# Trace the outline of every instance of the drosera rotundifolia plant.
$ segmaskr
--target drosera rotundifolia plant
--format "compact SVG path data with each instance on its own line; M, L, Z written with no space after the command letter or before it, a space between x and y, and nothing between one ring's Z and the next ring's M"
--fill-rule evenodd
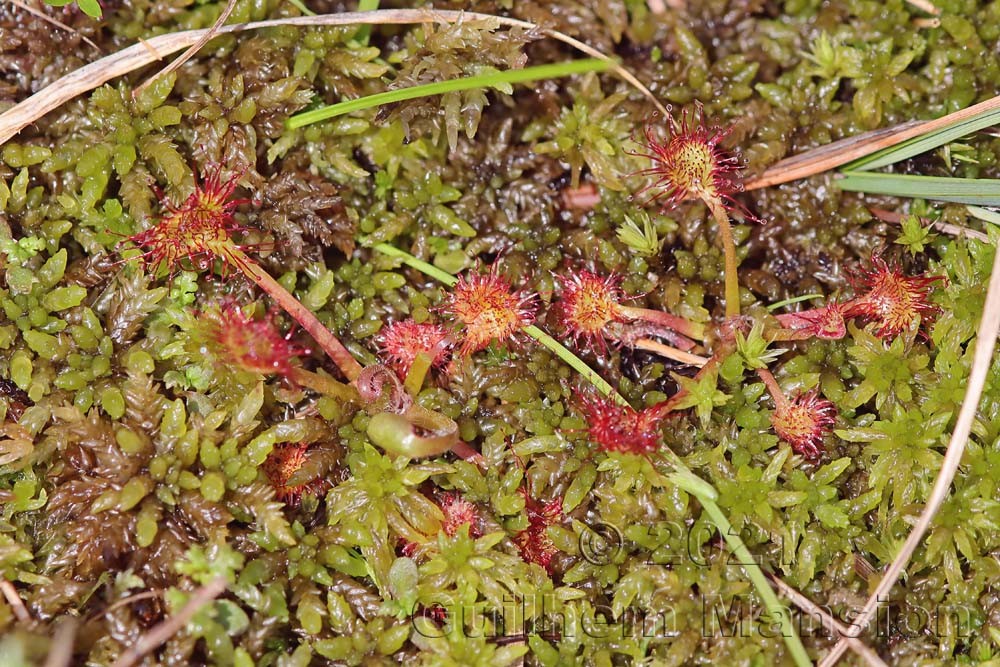
M658 124L655 117L645 125L643 132L645 143L644 150L634 155L648 159L651 165L638 173L650 177L649 182L636 193L651 192L647 201L658 203L666 210L688 199L699 199L709 210L718 228L718 234L724 253L726 316L732 317L740 314L740 298L737 272L738 262L729 214L734 211L753 222L757 221L734 197L742 188L739 158L720 146L730 130L706 125L703 107L698 103L692 116L684 109L679 119L670 116ZM665 137L659 136L661 127L665 129Z
M180 206L165 203L166 215L149 229L137 233L128 238L144 251L139 256L145 268L154 271L163 267L173 272L185 260L202 269L209 268L218 260L237 269L266 293L307 331L338 366L343 375L349 380L356 380L362 369L338 339L311 314L294 296L262 269L232 238L232 233L238 230L232 212L240 202L232 197L239 180L237 175L225 180L217 169L206 175L203 183L196 183L194 191ZM228 324L239 327L241 322L230 320Z
M233 266L268 295L311 336L356 390L356 397L376 412L387 410L395 415L374 414L380 426L371 433L383 446L390 442L413 456L440 453L456 444L454 421L413 404L392 372L377 364L363 369L339 340L315 315L257 263L231 237L238 230L232 212L242 201L232 199L239 176L224 180L217 169L206 176L203 184L196 184L194 192L179 206L165 204L167 214L152 227L127 238L143 250L139 256L145 268L153 271L164 267L173 272L185 262L202 269L209 268L219 259L225 268ZM318 390L342 399L352 392L330 379L316 379L314 375L291 366L286 358L295 354L284 339L274 339L267 323L248 319L230 306L222 308L209 335L230 354L234 363L262 374L278 373ZM436 437L421 437L411 432L418 428L435 433Z
M982 131L909 156L889 173L811 171L809 178L783 179L781 171L889 136L888 125L937 117L995 94L1000 16L991 6L791 2L767 7L685 3L552 2L493 5L478 3L365 13L308 2L208 3L171 9L130 1L104 4L100 21L72 6L42 11L54 24L9 3L0 8L0 47L7 61L1 95L0 194L0 658L3 665L79 664L336 665L395 664L453 665L834 664L845 647L845 664L992 663L1000 650L995 555L1000 539L995 442L1000 431L1000 374L991 366L952 486L906 569L854 640L837 639L877 589L933 491L949 437L960 418L998 234L987 226L975 238L945 233L989 214L956 202L910 201L845 192L885 178L956 177L990 194L997 167L995 137ZM208 42L172 73L130 69L199 42ZM226 34L172 32L210 27L228 11ZM96 60L86 77L58 78ZM23 115L35 99L48 114Z

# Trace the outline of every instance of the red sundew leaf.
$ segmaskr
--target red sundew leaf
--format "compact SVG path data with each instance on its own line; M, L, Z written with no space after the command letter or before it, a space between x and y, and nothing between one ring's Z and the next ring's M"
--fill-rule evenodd
M384 360L391 365L401 377L405 377L417 356L422 353L430 355L433 365L439 367L447 362L450 344L447 331L440 325L432 323L417 323L412 318L390 324L379 335L378 340Z
M485 348L493 341L503 343L513 338L524 327L533 323L537 309L536 296L530 292L513 290L508 280L499 273L498 264L494 264L488 272L483 274L470 272L460 277L441 310L455 317L461 326L462 343L458 353L462 358Z
M915 320L928 318L939 310L930 303L930 290L936 281L944 280L944 276L906 276L897 266L891 265L878 256L872 256L872 270L863 271L855 282L868 289L867 293L844 304L844 312L847 317L855 317L877 324L876 335L886 340L894 338L912 325Z
M791 445L792 450L810 460L815 460L820 457L823 438L828 434L834 425L837 413L835 406L831 401L819 397L817 389L807 393L797 395L783 406L779 406L772 414L771 419L772 426L779 437Z
M661 138L653 121L647 122L643 129L646 150L628 153L635 156L648 158L653 165L637 174L651 176L652 180L635 194L652 193L645 203L660 202L663 211L669 210L685 200L696 198L706 202L713 201L720 202L729 211L736 211L749 221L760 222L733 197L742 191L741 164L738 157L718 145L730 133L731 128L710 127L705 122L702 105L698 104L690 117L685 109L679 122L670 116L666 125L666 138Z

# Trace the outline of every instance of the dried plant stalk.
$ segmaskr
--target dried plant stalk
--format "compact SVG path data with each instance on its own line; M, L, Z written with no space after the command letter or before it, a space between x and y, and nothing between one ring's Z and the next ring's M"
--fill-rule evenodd
M835 633L844 638L850 648L871 667L887 667L886 663L869 647L858 639L848 635L848 628L836 619L827 611L813 602L807 597L775 575L770 573L769 577L779 592L790 600L802 610L818 619L828 632Z
M704 366L708 362L708 358L680 350L670 346L648 338L641 338L632 343L635 348L645 350L682 363L700 367Z
M892 127L879 129L833 142L777 162L756 178L750 179L743 185L746 190L758 189L791 181L825 172L884 149L896 146L906 141L973 118L982 114L1000 109L1000 95L982 102L930 121L909 121Z
M925 224L946 234L953 236L963 236L987 243L989 239L987 235L979 231L960 226L938 221L931 221L921 218L921 223ZM906 216L904 214L875 207L869 208L869 210L877 219L894 224L900 224Z
M200 609L220 595L228 587L225 578L219 577L195 591L191 597L181 610L153 628L146 634L142 636L138 642L127 650L114 662L112 667L130 667L138 662L146 655L167 641L184 627L187 623Z
M13 611L18 621L25 624L31 622L31 617L26 608L16 589L11 582L6 579L0 578L0 591Z
M56 629L52 640L52 644L43 667L67 667L72 664L74 642L79 624L78 620L71 616L66 616L59 623Z
M137 98L141 93L157 79L177 70L188 60L192 57L217 34L236 6L236 0L229 0L214 24L188 49L165 68L149 78L131 92L133 99Z

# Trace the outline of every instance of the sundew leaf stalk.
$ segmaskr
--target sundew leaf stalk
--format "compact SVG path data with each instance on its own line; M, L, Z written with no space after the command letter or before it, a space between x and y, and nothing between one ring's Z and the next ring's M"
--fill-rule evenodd
M609 384L567 348L535 325L529 325L522 328L523 332L534 339L555 354L580 374L604 395L609 397L623 405L628 405L627 401L616 392L613 387ZM458 282L458 278L389 244L381 243L373 246L373 249L383 254L397 258L412 267L452 288Z
M762 52L735 48L716 29L726 8L677 15L660 0L582 14L560 0L531 14L533 21L424 9L298 17L289 5L237 6L239 25L224 26L226 49L208 51L132 105L126 80L66 109L69 99L215 33L184 27L211 24L222 7L207 5L188 15L111 13L99 26L68 10L74 23L110 53L126 34L160 34L79 69L83 34L51 49L45 27L11 9L0 21L39 48L14 53L20 102L2 116L2 136L32 124L4 147L0 205L10 224L0 345L10 379L0 381L9 532L4 590L17 619L9 644L39 658L47 632L68 609L99 617L77 656L99 662L125 636L142 639L213 574L239 575L239 596L210 602L187 622L170 617L176 637L140 660L268 661L278 654L341 663L433 661L560 664L570 653L600 662L717 660L796 664L762 598L736 565L756 561L797 624L823 607L828 638L800 632L811 657L830 665L890 591L910 606L948 598L945 626L852 640L855 661L882 664L877 653L969 661L991 657L990 633L968 633L992 577L967 575L988 559L998 525L989 443L967 428L979 391L988 414L996 381L977 388L960 376L990 357L972 353L994 243L977 231L956 242L926 230L960 234L963 207L882 201L878 213L867 194L837 194L840 174L734 198L773 223L760 231L728 208L730 239L715 207L692 195L654 223L626 195L655 179L618 177L654 163L624 156L626 135L658 107L657 142L703 100L707 124L733 127L719 154L747 151L745 189L817 173L899 140L907 127L925 135L871 159L898 161L958 115L847 136L874 121L925 117L941 100L940 82L921 77L921 64L972 53L987 70L1000 62L993 10L965 7L942 16L940 30L901 3L827 35L834 6L803 3L745 21L744 32L778 17L786 29L761 36ZM231 239L344 342L372 383L352 382L229 257L208 254L182 259L181 271L125 269L105 252L114 241L170 216L148 189L149 180L191 192L191 162L221 161L255 197L238 209ZM558 34L540 25L567 26L638 73L675 111L625 90L618 64L599 75L475 88L360 110L293 131L286 120L306 107L419 86L575 57L536 40ZM500 294L524 294L536 305L460 354L468 333L443 306L452 290L371 249L379 240L394 244L467 279L506 263ZM944 148L895 172L992 177L995 145L970 127L948 126ZM443 598L457 596L487 615L505 609L501 596L526 602L502 636L466 637ZM707 528L708 561L671 568L674 535L647 532L673 522ZM622 637L573 639L544 631L554 620L599 619L606 602ZM623 529L621 547L597 563L578 547L599 521ZM566 279L586 269L617 299L578 300L570 318ZM960 106L996 93L982 76L956 80L949 101ZM753 612L698 630L705 596ZM853 601L838 592L867 588L874 594L856 628L833 622ZM308 263L286 270L253 246L262 233ZM653 628L630 622L666 602L683 626L675 637L661 615ZM216 332L204 327L227 293L241 301ZM70 72L31 95L41 70ZM868 160L843 168L856 178L879 168ZM117 573L80 608L79 595ZM781 57L810 41L815 56ZM685 334L674 314L705 330ZM319 489L299 488L329 478L332 496ZM732 293L734 254L743 289ZM790 151L839 138L795 158ZM946 431L958 423L942 466ZM869 213L904 229L869 224ZM437 640L411 631L424 621ZM410 402L442 410L423 417ZM558 606L533 604L550 592Z
M256 284L304 328L330 357L348 380L354 381L363 369L334 334L254 260L230 236L237 228L232 212L240 202L231 198L237 185L238 175L223 181L219 168L205 176L203 184L196 184L195 191L180 205L166 204L167 215L152 227L129 238L143 250L141 259L147 270L155 270L164 265L173 272L184 260L203 265L217 258L235 267Z
M415 404L393 371L380 364L363 368L340 341L318 318L254 260L233 239L231 234L238 229L232 213L240 201L231 198L239 178L235 176L224 182L217 170L206 176L202 184L196 184L195 191L179 206L166 203L167 215L152 227L129 238L143 250L140 257L147 270L155 271L163 265L172 271L187 261L205 269L216 260L235 267L267 294L308 332L336 365L349 382L348 386L298 367L284 369L291 380L326 394L351 401L357 394L373 415L368 435L385 450L413 458L436 455L452 449L465 458L478 460L478 455L459 441L457 423L443 415Z
M737 271L738 261L729 215L733 210L751 222L758 220L733 197L742 190L740 159L719 146L732 128L711 127L706 124L702 107L698 104L693 115L683 112L679 121L672 116L668 116L666 125L667 137L661 138L653 122L648 122L643 130L644 149L629 154L648 159L652 165L637 174L651 177L650 182L635 194L649 193L648 202L659 202L663 210L667 210L688 199L699 199L708 207L718 227L719 238L724 251L725 311L726 317L731 318L740 315L740 296Z

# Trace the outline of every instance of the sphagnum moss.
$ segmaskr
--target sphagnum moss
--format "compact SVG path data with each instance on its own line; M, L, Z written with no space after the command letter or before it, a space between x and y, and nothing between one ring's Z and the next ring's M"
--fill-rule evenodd
M366 41L352 28L281 28L220 38L184 68L132 99L133 78L115 82L31 125L0 151L0 416L0 568L37 624L20 624L9 606L0 607L0 654L12 665L40 664L54 630L68 614L88 619L74 646L74 664L109 665L157 623L178 610L196 587L223 576L229 589L149 657L150 664L518 664L780 664L789 659L715 528L729 522L753 559L846 620L907 532L914 505L924 502L961 397L993 250L990 244L903 232L907 252L888 250L897 232L873 224L864 200L822 177L737 196L768 224L732 227L743 290L723 289L732 256L715 248L710 210L688 201L653 219L663 251L641 251L615 234L639 214L632 173L647 167L627 137L649 120L649 105L610 76L598 75L416 100L295 130L283 122L305 108L406 86L577 57L532 33L470 21L451 26L373 27ZM719 150L741 149L751 176L784 156L890 122L935 117L993 93L998 82L997 9L943 4L940 28L922 28L909 4L798 1L749 13L712 2L655 15L643 3L513 3L510 14L554 26L617 55L661 98L730 131ZM371 447L371 416L335 384L336 369L300 335L290 378L257 369L229 379L201 349L197 313L231 299L259 324L266 311L247 282L182 270L163 283L109 257L117 242L150 227L161 213L151 182L180 202L210 163L241 172L251 203L236 213L244 244L256 246L261 267L367 366L394 362L402 400L451 420L478 460L445 455L412 461ZM594 434L580 405L580 374L535 343L470 345L462 365L391 352L394 325L439 326L460 346L462 329L446 319L451 290L370 248L387 241L450 274L497 265L515 290L536 294L534 336L560 335L560 275L619 276L631 308L674 314L706 335L675 330L718 359L702 374L610 341L577 349L605 390L619 389L638 416L665 402L671 415L634 441L612 427ZM1000 530L994 442L1000 435L1000 382L994 372L954 490L877 627L862 637L890 664L988 662L998 651L996 552ZM9 106L94 56L76 34L60 35L6 3L0 10L1 104ZM221 8L215 3L180 9L136 0L106 4L102 23L67 8L58 17L109 52L164 31L210 25ZM832 402L838 414L834 434L808 440L819 456L799 457L772 428L781 408L754 377L764 364L788 393ZM910 160L905 170L995 178L997 141L986 133L962 140L969 147ZM715 519L658 460L667 447L717 492ZM271 0L236 7L233 20L263 19L295 10ZM913 313L900 315L874 293L891 281L907 287ZM964 224L964 208L920 205L913 212ZM817 292L827 298L766 313L766 304ZM809 654L819 658L831 641L803 630ZM289 452L305 452L284 478L274 463ZM746 319L716 326L737 299ZM434 435L407 426L406 438Z

